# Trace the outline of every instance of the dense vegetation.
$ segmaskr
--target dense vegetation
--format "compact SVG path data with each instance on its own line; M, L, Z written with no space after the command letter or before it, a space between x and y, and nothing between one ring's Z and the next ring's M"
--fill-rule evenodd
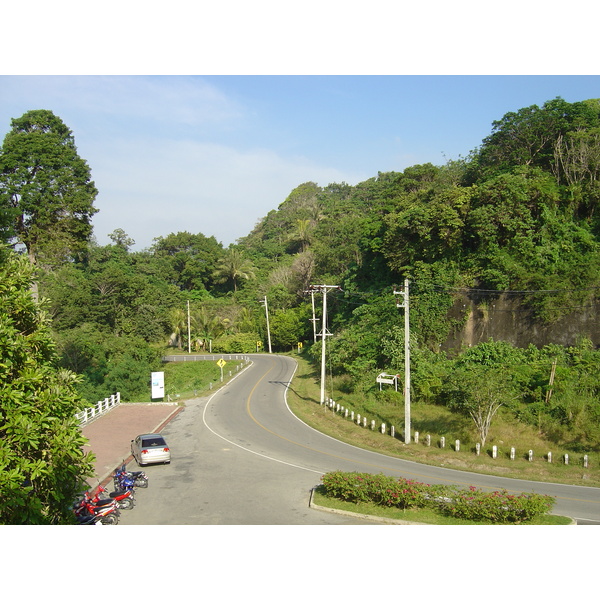
M47 316L40 305L32 297L33 268L25 259L3 250L0 266L0 485L0 524L43 524L68 522L73 518L68 506L77 493L86 488L85 479L93 473L92 457L83 453L82 447L85 442L74 412L85 404L76 389L77 375L59 368Z
M558 98L508 114L493 123L491 133L469 156L440 165L414 165L401 172L385 172L356 185L301 183L245 237L229 248L198 232L167 232L142 251L132 251L133 240L117 224L109 245L101 246L88 236L96 191L86 164L77 157L72 135L50 111L33 111L15 120L0 153L0 233L17 252L24 247L37 272L40 295L46 298L61 367L81 376L77 391L91 403L119 390L125 400L142 395L168 346L186 351L251 352L267 347L266 303L273 351L290 351L301 341L315 359L320 360L321 296L307 293L311 284L341 286L328 295L328 387L358 403L386 402L400 406L402 392L380 391L374 380L379 371L402 373L404 357L403 310L397 308L392 286L411 281L411 360L413 401L440 405L473 417L473 438L484 443L490 430L477 424L498 411L536 427L541 434L571 449L600 452L600 356L591 332L582 326L572 344L516 347L499 338L454 352L441 351L447 339L461 330L467 315L450 309L471 294L490 302L504 292L517 292L530 322L540 329L559 322L581 308L595 310L600 278L600 100L570 103Z

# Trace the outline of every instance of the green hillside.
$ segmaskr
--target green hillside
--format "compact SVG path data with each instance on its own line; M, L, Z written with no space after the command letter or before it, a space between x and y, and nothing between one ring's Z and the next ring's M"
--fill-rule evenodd
M319 362L322 294L309 294L311 285L340 287L328 294L327 390L366 410L395 410L402 417L402 394L388 388L380 391L375 379L379 372L404 373L404 313L393 290L410 280L411 401L466 417L472 441L489 442L494 433L476 421L494 410L493 416L534 427L539 436L574 452L600 452L600 363L597 301L600 284L600 99L571 103L557 98L507 114L492 123L490 134L466 157L439 165L415 165L398 172L383 172L354 186L338 181L322 187L310 182L301 183L249 233L229 248L200 232L167 232L144 251L131 251L132 241L116 222L111 244L100 246L88 235L96 190L83 163L77 168L78 186L70 197L62 178L73 177L74 171L51 171L77 158L63 153L72 144L60 142L61 152L51 153L47 136L54 126L57 146L65 131L42 110L24 116L6 138L0 154L0 230L6 243L24 248L37 270L37 288L46 301L61 366L80 375L79 392L91 403L119 390L125 400L139 396L147 388L149 372L160 367L160 357L171 348L201 352L251 352L268 349L269 337L274 351L296 351L300 341L305 355ZM48 154L46 181L36 187L27 179L32 172L25 161ZM36 130L19 124L42 118L48 123ZM52 196L43 196L50 180L59 186ZM71 198L70 204L54 207L56 197ZM30 157L19 151L27 144Z

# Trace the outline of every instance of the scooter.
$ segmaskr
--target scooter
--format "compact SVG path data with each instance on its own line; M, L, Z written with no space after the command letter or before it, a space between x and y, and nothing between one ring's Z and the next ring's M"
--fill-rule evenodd
M103 525L114 525L118 524L120 513L115 499L101 499L94 501L86 491L82 500L74 507L74 512L77 519L84 518L84 521L87 521L86 517L98 517Z
M109 499L114 499L117 503L117 508L124 510L131 510L135 505L135 498L133 489L128 489L119 491L109 492L102 486L98 486L96 494L92 499L92 502L96 502L102 499L107 499L102 495L108 495Z
M91 515L87 514L79 515L75 515L76 520L76 524L81 525L103 525L102 518L104 517L101 515Z
M125 465L123 462L122 466L115 471L115 477L128 477L134 480L134 487L147 488L148 486L148 478L144 471L128 471L125 469Z
M113 480L115 492L120 493L129 492L133 493L135 484L134 480L123 473L113 475Z

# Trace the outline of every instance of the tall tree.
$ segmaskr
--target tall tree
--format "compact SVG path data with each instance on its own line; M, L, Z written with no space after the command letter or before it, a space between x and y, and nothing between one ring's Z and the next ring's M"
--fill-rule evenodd
M4 238L13 244L24 244L31 264L50 267L84 251L92 231L91 218L98 210L92 206L97 193L88 164L78 154L71 130L49 110L31 110L18 119L12 119L11 129L5 138L0 153L0 210L3 214L0 224L3 228Z
M238 290L238 281L242 279L248 280L252 279L256 276L254 267L249 259L245 258L242 252L235 248L229 248L226 252L224 256L218 261L215 273L215 277L218 282L222 283L233 282L234 292Z
M194 340L199 342L204 349L210 349L212 341L218 338L225 333L227 329L232 325L228 318L220 316L216 314L211 314L204 305L198 309L193 309L191 316L191 323Z
M221 244L212 236L208 238L201 233L193 234L186 232L172 233L165 237L154 238L154 243L151 249L153 256L164 261L165 265L165 276L169 281L183 290L209 290L214 286L213 276L214 270L218 260L224 252Z
M128 251L133 244L135 244L135 240L129 236L122 228L117 228L110 234L108 236L114 244Z

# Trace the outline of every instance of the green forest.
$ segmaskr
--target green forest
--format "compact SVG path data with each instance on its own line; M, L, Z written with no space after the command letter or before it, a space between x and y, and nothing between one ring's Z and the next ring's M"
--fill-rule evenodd
M599 341L595 327L600 274L600 99L570 103L557 98L503 115L491 124L490 134L467 156L438 165L420 163L398 172L382 172L358 184L301 182L243 238L228 247L198 231L166 232L143 251L132 251L134 242L116 221L110 244L100 246L93 236L96 190L88 163L77 152L74 135L60 117L47 110L35 110L13 119L0 151L0 233L5 246L1 260L5 290L26 285L28 268L33 275L27 287L53 342L40 361L68 377L76 409L120 391L123 401L148 401L150 372L160 368L162 356L171 352L248 353L267 350L269 339L275 352L301 351L316 363L320 360L322 295L309 293L312 285L340 286L328 294L327 368L332 392L358 403L387 402L402 411L400 391L381 390L374 380L379 372L402 373L404 362L404 313L394 291L410 280L411 401L441 406L473 417L473 440L485 443L488 430L476 420L499 410L573 451L600 452ZM473 307L464 298L474 299L483 315L498 298L515 293L520 315L514 327L559 328L565 320L587 315L568 343L512 343L501 335L470 346L459 342ZM3 398L16 381L11 343L2 339ZM20 293L11 308L5 308L5 329L12 327L26 300ZM8 413L3 399L0 414L6 423ZM23 370L35 368L22 356Z

